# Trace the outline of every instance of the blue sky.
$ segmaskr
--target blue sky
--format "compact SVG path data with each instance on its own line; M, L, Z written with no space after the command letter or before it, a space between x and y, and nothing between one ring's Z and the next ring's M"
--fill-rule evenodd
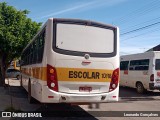
M147 50L156 45L160 44L160 22L159 24L160 18L160 0L24 0L0 0L0 2L7 2L9 6L10 5L15 7L19 10L23 10L26 9L30 11L29 15L27 16L30 17L33 21L40 22L44 22L49 18L53 17L64 18L74 18L90 20L101 22L114 25L119 27L120 29L120 54L129 54L143 52ZM156 24L151 26L144 29L139 29L140 28L150 25L156 23ZM134 31L132 30L137 30L134 32L130 32L130 31Z

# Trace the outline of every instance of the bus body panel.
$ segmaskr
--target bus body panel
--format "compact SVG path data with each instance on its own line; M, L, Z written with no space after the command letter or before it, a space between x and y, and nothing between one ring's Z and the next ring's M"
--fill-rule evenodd
M74 60L75 59L71 56L65 57L65 60L58 59L58 54L56 58L56 60L57 58L55 67L57 71L59 85L58 87L60 92L72 93L81 93L79 90L80 87L86 86L91 87L92 91L89 91L89 93L94 93L107 92L109 91L109 87L113 70L115 69L113 65L113 63L105 62L105 60L103 61L92 61L96 59L92 59L88 61L91 63L83 63L83 61L87 61L82 57L78 57ZM74 82L76 85L76 82L78 82L77 85L74 86ZM67 74L64 74L65 73ZM82 92L83 94L83 91Z
M73 92L73 94L58 92L56 92L50 89L46 86L43 86L43 94L45 95L43 95L41 100L38 101L41 101L43 103L88 103L99 102L97 103L105 102L118 101L118 99L119 89L115 89L114 91L107 93L91 94L74 94ZM48 97L48 96L53 96L49 98ZM105 99L102 99L103 98Z

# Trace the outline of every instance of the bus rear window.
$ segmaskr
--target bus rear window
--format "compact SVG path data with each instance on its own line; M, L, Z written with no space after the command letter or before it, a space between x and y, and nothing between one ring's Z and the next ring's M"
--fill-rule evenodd
M160 70L160 59L156 59L155 64L155 70Z
M96 53L113 53L114 51L114 32L113 30L99 27L90 26L74 24L59 24L61 23L57 24L56 44L56 48L63 50L74 51L79 52Z

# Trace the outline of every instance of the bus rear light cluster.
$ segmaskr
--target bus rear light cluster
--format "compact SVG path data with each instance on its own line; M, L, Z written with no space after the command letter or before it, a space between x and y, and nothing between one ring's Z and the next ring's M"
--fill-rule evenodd
M154 75L153 73L150 77L150 81L154 81Z
M109 91L110 92L116 89L118 85L119 77L119 68L118 68L114 70L112 76L110 84Z
M57 78L56 69L53 67L49 65L47 65L47 86L51 89L55 91L58 91L58 83Z

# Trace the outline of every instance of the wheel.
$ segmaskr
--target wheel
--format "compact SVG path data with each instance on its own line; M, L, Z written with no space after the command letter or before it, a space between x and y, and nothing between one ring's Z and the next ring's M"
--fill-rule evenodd
M20 75L18 75L16 77L18 81L20 79Z
M28 86L28 101L29 103L33 103L34 101L33 97L31 95L31 81L29 79Z
M142 83L138 82L136 85L137 92L141 94L145 92L145 91L144 87Z

